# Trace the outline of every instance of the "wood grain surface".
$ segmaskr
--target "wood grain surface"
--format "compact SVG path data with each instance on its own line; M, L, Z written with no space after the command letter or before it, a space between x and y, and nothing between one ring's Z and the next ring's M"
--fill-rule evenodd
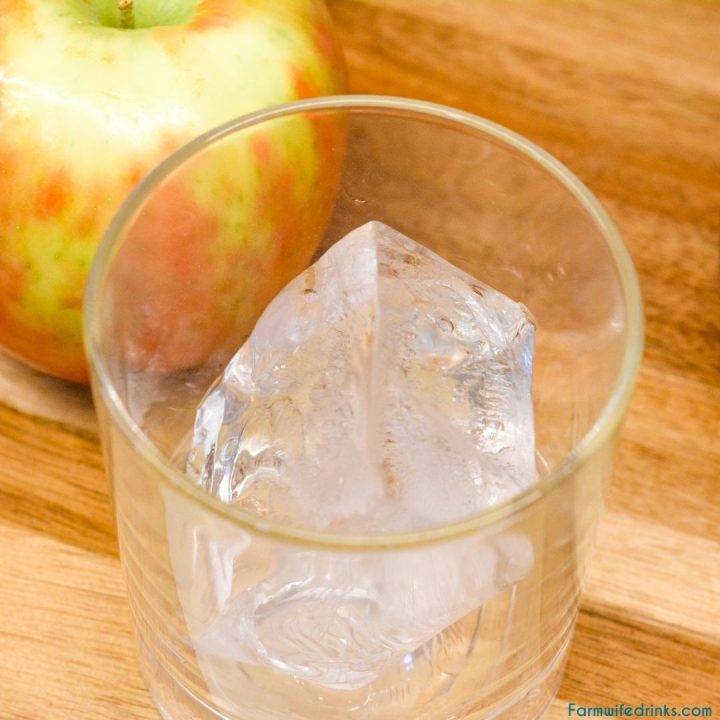
M485 2L470 0L331 0L330 6L345 44L353 91L412 96L457 106L501 123L529 137L564 161L601 199L623 233L640 274L647 315L646 359L626 425L564 683L550 715L567 718L567 702L589 705L639 704L710 705L720 717L720 122L720 2L530 2ZM138 673L101 456L86 395L37 377L0 360L0 622L0 720L159 720Z

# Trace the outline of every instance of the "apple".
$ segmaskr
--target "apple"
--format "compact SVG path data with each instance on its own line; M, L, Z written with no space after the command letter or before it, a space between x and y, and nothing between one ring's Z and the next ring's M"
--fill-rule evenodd
M0 345L30 365L68 380L87 382L88 371L82 345L81 314L85 281L100 237L123 198L153 166L188 140L227 120L261 108L309 96L340 93L345 90L345 65L324 4L317 0L0 0ZM127 356L137 368L166 372L206 361L230 329L239 337L270 298L309 262L329 215L342 162L343 124L337 117L293 117L229 142L225 152L210 152L198 159L196 167L169 179L153 196L133 226L109 282L116 287L122 308L112 320Z

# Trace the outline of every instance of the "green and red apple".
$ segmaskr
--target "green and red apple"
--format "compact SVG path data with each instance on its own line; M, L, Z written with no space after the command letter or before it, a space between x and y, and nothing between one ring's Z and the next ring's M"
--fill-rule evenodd
M0 346L37 368L74 381L88 380L81 333L82 301L87 274L102 233L124 197L154 165L191 138L231 118L265 107L309 96L342 93L346 79L342 57L323 3L318 0L0 0ZM238 311L249 320L312 257L333 203L342 154L343 126L338 118L315 116L280 120L229 141L166 181L141 212L108 281L115 284L123 312L115 312L113 321L133 365L162 372L189 367L206 359L229 326L239 332Z

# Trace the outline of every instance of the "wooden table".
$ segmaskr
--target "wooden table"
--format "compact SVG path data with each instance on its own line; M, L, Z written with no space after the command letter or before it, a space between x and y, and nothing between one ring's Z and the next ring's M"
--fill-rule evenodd
M647 348L644 366L628 419L564 683L551 714L567 718L567 701L588 705L638 704L711 705L720 716L720 287L718 252L720 233L720 4L711 2L482 2L474 0L330 0L346 48L353 91L415 96L464 108L513 128L557 155L597 193L622 230L640 273L647 311ZM138 673L100 451L84 394L24 373L4 359L0 368L0 476L0 720L158 720ZM39 411L63 422L34 417Z

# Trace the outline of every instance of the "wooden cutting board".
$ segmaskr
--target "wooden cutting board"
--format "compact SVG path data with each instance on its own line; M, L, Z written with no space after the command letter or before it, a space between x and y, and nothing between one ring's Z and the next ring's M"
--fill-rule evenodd
M39 419L44 419L61 423L71 430L76 429L93 433L97 433L97 424L89 388L50 377L27 367L0 350L0 403L26 414L35 416Z
M647 704L708 705L720 716L720 300L718 254L720 234L720 3L595 0L554 2L455 0L331 0L330 5L345 44L353 91L413 96L461 107L511 127L557 155L597 193L621 229L638 268L647 309L647 347L644 365L626 425L564 682L551 714L558 719L568 717L568 701L583 705ZM138 673L102 463L89 396L85 390L43 377L0 355L0 720L159 720Z

